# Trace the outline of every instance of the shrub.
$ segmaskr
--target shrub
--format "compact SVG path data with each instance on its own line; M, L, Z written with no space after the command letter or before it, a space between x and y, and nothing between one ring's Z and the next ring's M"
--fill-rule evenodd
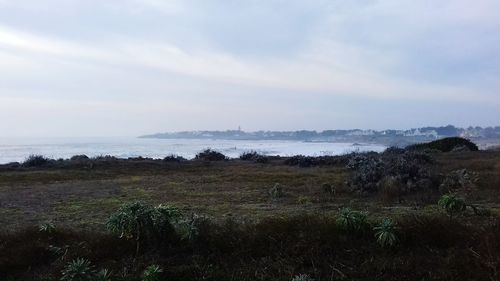
M459 214L465 211L466 209L466 204L464 200L460 198L459 198L454 194L446 194L448 195L443 195L438 202L439 206L444 209L450 218L451 220L453 217L453 215Z
M375 236L377 240L377 243L383 247L392 247L397 243L398 239L396 233L396 226L394 222L390 219L387 218L383 220L381 224L375 227L374 226Z
M195 157L196 160L211 161L224 161L228 159L225 155L217 151L211 150L212 149L207 149L197 154Z
M136 250L138 253L141 243L159 244L160 242L164 242L174 235L174 228L173 223L177 221L180 216L180 212L174 207L164 205L160 205L156 207L139 202L133 202L122 206L119 210L110 217L108 221L107 226L111 231L120 235L120 238L133 239L136 241Z
M88 156L84 155L75 155L71 157L70 160L73 161L86 161L90 159Z
M329 156L320 156L316 157L299 155L293 156L285 159L284 164L291 166L307 167L320 166L332 166L341 165L345 166L351 157L352 154L345 154L347 155Z
M433 160L428 154L417 152L411 152L407 151L403 153L388 155L373 153L352 154L346 167L351 170L351 179L349 183L354 190L362 192L377 192L383 185L385 180L388 178L395 180L402 185L401 192L412 192L418 187L426 187L430 184L423 184L424 182L429 182L432 176L429 167Z
M382 153L387 154L394 154L392 155L402 154L406 152L406 149L394 146L392 146L387 148L386 148L384 152Z
M90 261L82 258L79 258L70 262L66 266L62 271L62 275L61 280L64 281L93 281L94 273L95 273Z
M23 162L22 166L25 167L38 167L43 166L49 163L49 159L41 155L31 155Z
M305 274L299 274L301 275L297 275L291 280L294 281L314 281L314 279L309 276L311 275Z
M293 156L285 160L285 163L286 165L303 167L309 167L318 165L317 161L318 160L314 157L299 155L295 155L297 156Z
M384 164L381 158L376 155L361 154L357 154L352 157L348 162L347 167L353 171L351 178L351 183L352 187L359 191L366 192L376 192L378 189L379 181L383 178L385 169Z
M458 137L448 137L450 138L445 138L438 140L426 143L416 144L408 146L406 149L411 150L423 150L427 149L434 150L438 150L442 152L449 152L453 150L457 147L465 147L471 151L478 151L479 149L477 145L469 140L464 138Z
M161 276L161 273L164 271L157 265L151 265L145 269L141 276L141 280L144 281L159 281Z
M171 154L173 155L169 155L167 156L162 160L165 162L174 162L178 163L181 162L186 161L188 160L183 157L175 155Z
M250 152L246 152L240 155L239 159L245 161L253 161L258 163L265 164L269 162L269 158L266 156L259 154L255 151L248 151Z
M465 188L469 188L474 186L478 179L478 177L476 173L468 171L467 169L462 169L453 171L446 175L439 188L441 192L451 192L456 189Z
M340 214L337 219L337 223L339 227L346 231L351 232L356 232L358 233L364 231L369 225L367 221L367 215L365 212L355 211L348 208L343 208L340 210Z
M259 156L259 154L255 151L249 151L241 154L239 158L241 160L247 161L251 161L255 159L255 158Z

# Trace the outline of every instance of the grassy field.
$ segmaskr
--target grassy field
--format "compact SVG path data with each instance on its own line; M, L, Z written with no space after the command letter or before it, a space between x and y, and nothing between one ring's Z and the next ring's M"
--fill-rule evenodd
M236 160L215 162L191 161L176 163L148 160L117 160L88 164L63 165L55 167L12 168L4 166L0 170L0 221L4 227L0 243L0 280L58 280L63 266L73 258L86 257L94 263L114 270L114 280L138 280L146 264L161 264L165 271L161 280L291 280L295 275L306 273L316 280L498 280L500 256L500 225L497 218L500 213L500 152L496 151L433 153L432 172L439 176L460 169L466 169L475 173L479 180L465 190L457 190L467 203L488 210L488 216L479 216L470 210L451 221L436 204L442 194L438 189L389 197L381 193L361 193L352 191L348 183L352 172L343 165L303 167L285 165L284 159L274 159L265 164ZM105 226L108 219L122 204L138 200L153 205L167 203L178 207L186 217L196 214L209 218L211 222L198 245L179 240L163 249L134 253L133 241L127 241L110 234ZM399 247L391 250L381 249L374 241L372 232L348 235L337 229L336 222L339 210L344 207L367 212L373 224L387 216L398 222ZM70 253L61 258L52 256L46 249L54 244L69 246ZM57 226L57 231L50 237L35 228L48 221ZM278 183L284 195L274 199L268 192ZM331 185L335 192L325 192L325 184Z

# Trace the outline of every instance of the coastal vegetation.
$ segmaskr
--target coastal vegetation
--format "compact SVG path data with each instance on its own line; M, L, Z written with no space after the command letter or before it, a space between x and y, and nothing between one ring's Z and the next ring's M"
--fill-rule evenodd
M500 265L500 168L500 151L450 150L444 153L433 149L390 148L381 153L353 153L336 156L308 157L268 157L251 151L236 159L230 159L213 150L202 151L194 160L178 159L175 155L165 159L98 157L79 156L56 160L33 155L26 162L0 165L0 221L4 227L0 232L0 280L223 280L498 280ZM256 161L265 156L266 162Z

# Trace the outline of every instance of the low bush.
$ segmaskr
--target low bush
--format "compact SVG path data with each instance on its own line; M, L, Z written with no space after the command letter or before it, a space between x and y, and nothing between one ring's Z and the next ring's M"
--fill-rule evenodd
M470 189L475 186L475 185L478 180L478 176L477 174L466 169L456 170L451 172L446 175L439 188L442 193L452 192L458 189L463 189L465 190Z
M269 157L260 154L255 151L248 151L250 152L246 152L240 155L239 159L245 161L252 161L258 163L265 164L269 162Z
M45 157L41 155L31 155L23 162L22 166L25 167L40 167L45 165L49 163L50 159Z
M465 148L470 151L478 151L479 149L477 145L469 140L464 138L458 137L448 137L450 138L445 138L438 140L426 143L415 144L411 145L406 148L408 150L437 150L443 152L450 152L459 147Z
M345 154L347 155L329 156L318 156L318 157L298 155L286 158L284 162L285 165L294 166L304 167L327 166L345 166L351 157L351 154Z
M433 188L434 182L430 167L434 160L427 154L419 152L406 151L403 153L397 153L389 155L373 153L366 153L352 154L346 167L352 171L349 184L353 190L365 193L371 193L379 191L382 187L386 191L390 190L395 191L387 185L391 182L395 184L400 194L414 192L417 188L422 189L429 189Z
M187 159L181 156L176 155L172 154L173 155L169 155L164 158L163 159L164 162L177 163L183 162L188 160Z
M84 155L75 155L70 158L70 161L75 161L80 162L90 160L90 158L88 156Z
M223 154L217 151L209 149L207 149L197 154L195 157L196 160L211 161L224 161L229 159Z

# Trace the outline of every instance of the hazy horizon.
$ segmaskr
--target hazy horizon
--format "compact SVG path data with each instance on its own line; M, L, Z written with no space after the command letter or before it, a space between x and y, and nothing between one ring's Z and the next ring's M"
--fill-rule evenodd
M0 137L80 137L137 136L154 133L197 130L226 130L241 127L246 131L270 130L385 129L405 129L452 124L458 127L479 126L496 126L500 110L500 0L451 0L435 1L385 0L247 1L243 2L175 0L168 1L152 0L46 0L0 0L0 119Z

